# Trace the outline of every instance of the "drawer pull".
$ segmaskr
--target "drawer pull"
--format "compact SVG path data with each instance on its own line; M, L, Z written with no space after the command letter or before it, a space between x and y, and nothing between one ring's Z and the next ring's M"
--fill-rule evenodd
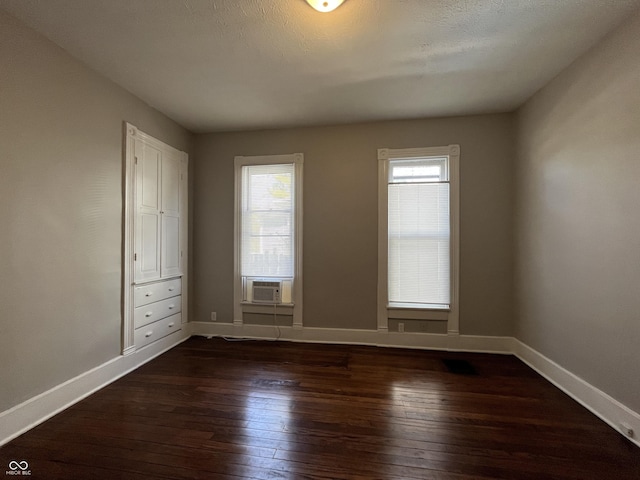
M152 296L152 292L148 292L144 295L147 297L148 297Z
M174 291L175 288L173 287L171 287L167 290L170 292Z
M170 310L174 309L175 307L175 305L171 304L173 305L169 305L168 308Z
M145 333L145 337L147 338L152 336L153 332L154 331L149 331Z
M175 324L176 323L172 322L167 326L170 328L172 328Z
M147 318L152 316L153 314L153 312L149 311L151 312L147 312L145 315L146 318L147 316Z

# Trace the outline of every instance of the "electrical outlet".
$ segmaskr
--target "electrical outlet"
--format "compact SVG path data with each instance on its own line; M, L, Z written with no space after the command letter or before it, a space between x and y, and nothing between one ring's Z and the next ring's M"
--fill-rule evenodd
M398 322L398 332L400 333L404 333L405 329L404 331L404 323L400 322L399 324Z
M213 322L217 321L217 313L215 312L211 312L211 321Z

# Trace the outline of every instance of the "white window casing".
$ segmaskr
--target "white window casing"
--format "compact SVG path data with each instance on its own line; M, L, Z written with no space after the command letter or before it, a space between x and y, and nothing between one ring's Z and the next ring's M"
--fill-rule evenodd
M252 291L254 282L280 282L281 286L278 303L287 308L293 308L293 328L302 328L302 198L303 153L260 156L235 156L234 247L234 325L242 325L243 310L254 302Z
M401 149L378 149L379 169L378 204L378 331L388 332L388 309L414 311L432 312L435 319L446 315L448 334L459 334L458 294L459 276L459 159L460 149L457 144L444 147Z

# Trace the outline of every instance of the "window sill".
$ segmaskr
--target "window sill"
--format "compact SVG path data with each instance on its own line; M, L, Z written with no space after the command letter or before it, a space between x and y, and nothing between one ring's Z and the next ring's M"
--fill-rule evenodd
M433 307L425 308L416 307L415 305L407 305L391 304L387 306L387 315L389 319L416 320L448 321L450 312L450 307L438 309Z
M430 305L420 306L419 304L403 303L389 303L387 306L388 309L399 310L409 310L426 311L445 312L449 312L451 309L449 305Z
M243 301L241 304L242 312L245 313L272 314L276 311L278 315L293 315L294 303L280 304L264 304L254 303Z

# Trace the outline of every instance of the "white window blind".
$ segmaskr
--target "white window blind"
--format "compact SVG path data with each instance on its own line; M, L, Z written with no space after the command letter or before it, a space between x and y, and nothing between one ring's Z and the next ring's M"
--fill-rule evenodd
M294 236L295 228L294 181L295 177L294 164L283 164L279 165L250 165L242 167L241 243L241 276L246 277L265 277L290 278L294 276Z
M450 263L450 193L448 157L429 157L425 158L395 159L389 161L388 196L388 286L389 304L393 306L418 306L424 308L449 308L451 300Z

